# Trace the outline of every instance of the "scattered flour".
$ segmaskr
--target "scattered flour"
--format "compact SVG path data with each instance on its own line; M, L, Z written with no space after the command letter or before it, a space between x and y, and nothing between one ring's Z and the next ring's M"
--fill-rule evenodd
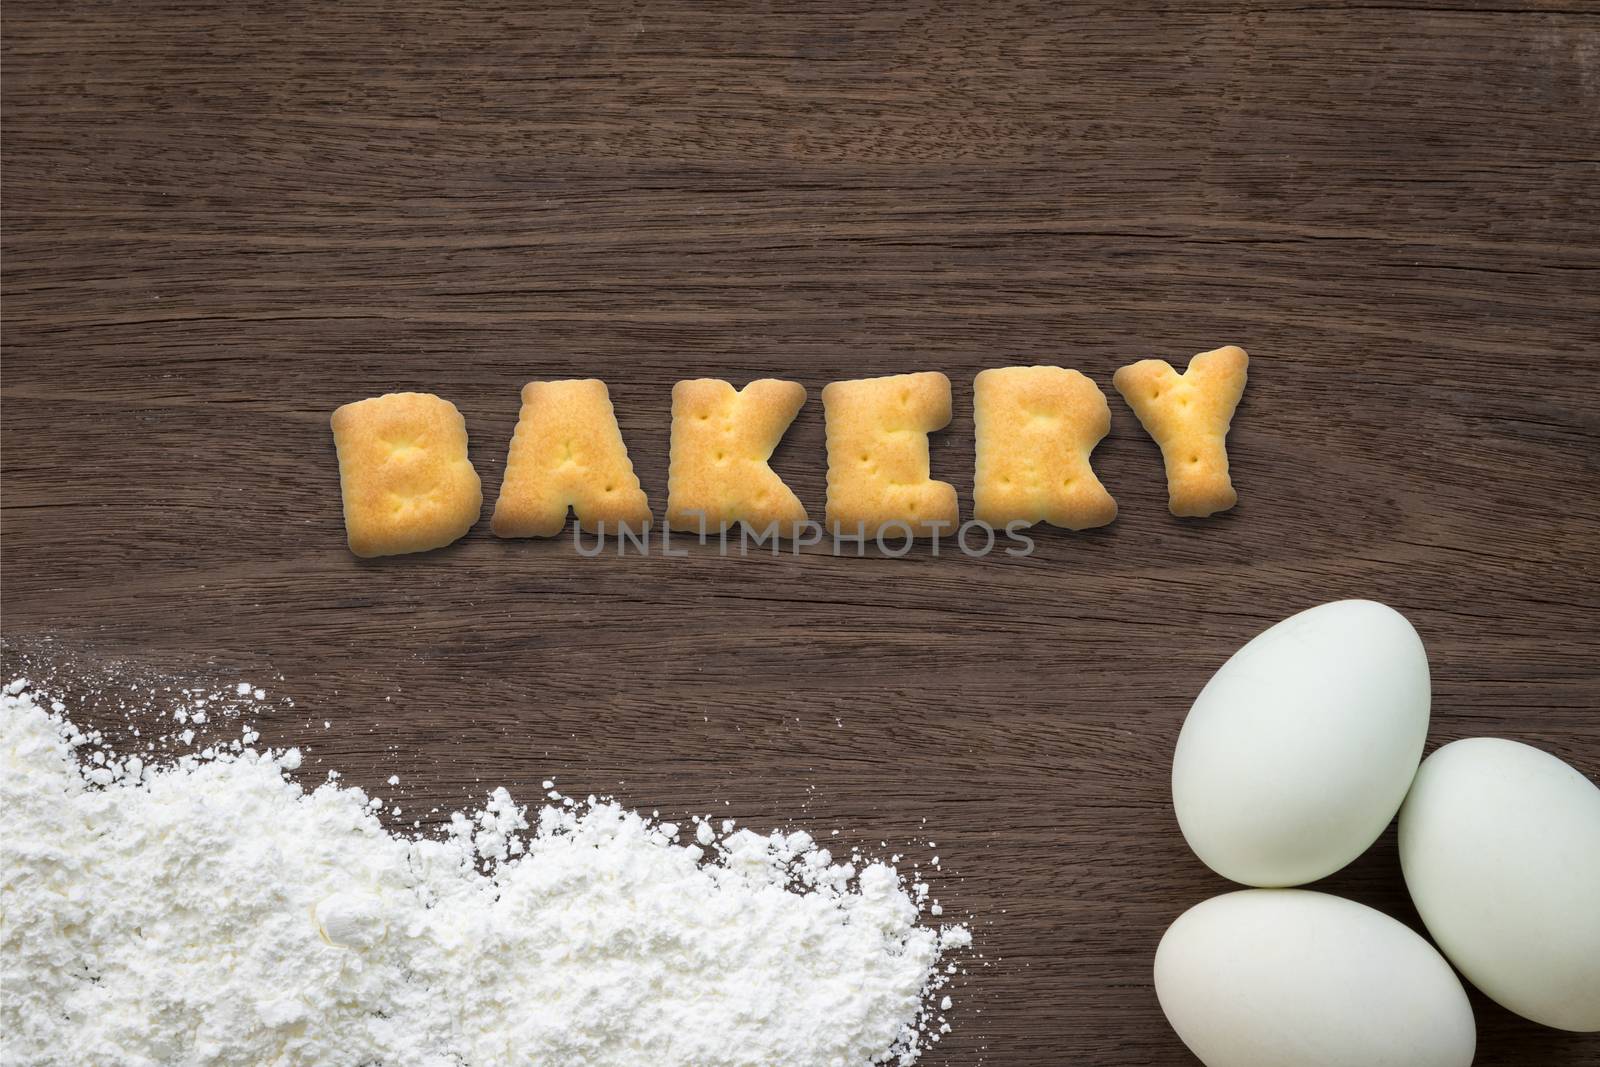
M790 1067L910 1064L950 1026L929 1004L955 967L940 955L971 944L966 927L917 925L927 888L881 863L837 861L803 833L762 835L698 819L683 844L678 829L601 800L557 797L530 814L500 788L479 812L455 815L444 839L408 838L386 832L364 792L331 782L306 793L285 774L299 766L299 751L256 752L253 735L158 766L117 754L16 682L0 695L0 936L3 941L0 1061L41 1065L316 1065L320 1067Z

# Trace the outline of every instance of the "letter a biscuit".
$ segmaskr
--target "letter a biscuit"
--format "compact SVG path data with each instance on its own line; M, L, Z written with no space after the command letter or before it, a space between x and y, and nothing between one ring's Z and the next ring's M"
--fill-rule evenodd
M808 518L801 501L767 465L773 451L805 401L806 391L800 383L770 379L755 380L737 392L729 382L713 379L678 381L673 390L673 414L666 517L669 529L695 532L724 530L741 521L756 534L774 529L779 537L791 538Z
M1238 500L1230 479L1225 439L1246 382L1248 356L1244 350L1233 345L1195 355L1183 375L1163 360L1147 359L1117 370L1112 381L1162 451L1168 482L1170 512L1177 516L1203 517L1231 508Z
M519 420L510 445L504 477L491 525L494 534L505 538L555 536L565 527L570 507L585 532L617 534L622 526L637 534L650 525L649 504L628 456L605 383L596 379L532 382L524 386Z

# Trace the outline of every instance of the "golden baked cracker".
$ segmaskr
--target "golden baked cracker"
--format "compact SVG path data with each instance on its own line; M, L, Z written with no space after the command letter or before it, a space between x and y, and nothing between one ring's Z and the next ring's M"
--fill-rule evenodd
M1090 467L1090 453L1110 429L1110 408L1103 393L1093 381L1077 371L1054 366L1017 366L982 371L973 382L976 447L974 517L999 530L1016 521L1028 525L1042 521L1074 531L1106 525L1115 519L1118 507Z
M823 388L828 459L826 521L829 528L841 536L905 535L901 522L916 536L955 532L959 517L955 488L946 482L931 480L928 434L947 425L951 416L951 390L948 378L942 373L924 372L869 379L834 382Z
M559 535L566 523L570 507L586 532L618 534L623 526L638 534L650 526L650 505L630 462L605 382L595 379L530 382L522 388L519 420L509 447L504 477L490 524L497 537L545 537Z
M465 420L454 404L430 393L392 393L343 405L330 418L337 451L347 537L351 551L358 556L371 557L426 551L456 542L477 520L483 505L480 480L468 457Z
M1233 345L1195 355L1181 376L1164 360L1147 359L1117 370L1112 381L1162 451L1168 482L1170 511L1176 516L1201 517L1232 508L1238 499L1230 480L1225 438L1246 382L1248 357L1244 350Z
M799 525L807 521L807 512L795 494L768 465L771 454L804 403L807 391L800 383L770 379L755 380L738 392L726 381L714 379L680 380L673 388L673 411L666 519L669 529L696 532L725 530L740 521L757 534L775 528L780 537L794 538Z

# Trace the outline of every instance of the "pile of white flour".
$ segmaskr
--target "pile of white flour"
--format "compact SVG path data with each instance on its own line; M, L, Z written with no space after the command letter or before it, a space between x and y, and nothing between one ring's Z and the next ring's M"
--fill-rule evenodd
M928 1002L954 969L940 954L971 943L966 928L917 925L928 891L882 863L836 861L804 833L762 835L697 821L683 832L606 802L553 799L530 816L499 789L482 812L457 816L445 840L400 837L385 831L365 793L331 783L306 793L284 773L299 766L299 752L255 752L253 734L158 767L116 756L14 682L0 699L0 914L3 937L0 1061L36 1065L315 1065L319 1067L474 1067L509 1064L567 1067L847 1067L879 1062L908 1064L948 1026Z

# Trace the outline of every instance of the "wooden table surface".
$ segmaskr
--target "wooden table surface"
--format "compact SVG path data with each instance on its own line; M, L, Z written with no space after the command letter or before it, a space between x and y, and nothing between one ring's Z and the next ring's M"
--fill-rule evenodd
M933 881L949 915L973 918L979 952L931 1065L1187 1064L1151 990L1151 954L1170 920L1227 885L1189 854L1170 811L1169 756L1188 703L1229 652L1277 618L1328 599L1372 596L1406 612L1428 644L1435 690L1431 744L1482 733L1533 742L1600 777L1600 8L1585 2L1018 4L650 4L77 2L10 0L4 28L4 620L11 671L207 679L263 678L297 705L261 721L267 742L300 744L365 787L400 773L408 810L469 803L496 783L532 800L543 777L674 816L714 810L762 827L797 826L944 865ZM1114 526L1082 535L1041 529L1031 558L760 556L579 558L570 541L502 542L481 522L462 543L429 555L362 563L345 551L328 417L339 403L392 390L436 391L461 407L491 504L526 380L603 376L657 515L664 504L670 385L679 378L786 376L811 392L773 464L820 519L825 475L819 390L828 381L932 368L952 377L956 418L933 442L933 468L971 503L971 377L982 368L1034 361L1078 367L1109 392L1114 425L1094 464L1122 508ZM1227 342L1251 350L1251 379L1229 442L1240 506L1209 522L1169 517L1158 452L1109 383L1116 367L1153 354L1176 360ZM1595 1063L1600 1039L1542 1030L1477 997L1481 1065ZM1391 832L1369 856L1325 883L1411 922Z

